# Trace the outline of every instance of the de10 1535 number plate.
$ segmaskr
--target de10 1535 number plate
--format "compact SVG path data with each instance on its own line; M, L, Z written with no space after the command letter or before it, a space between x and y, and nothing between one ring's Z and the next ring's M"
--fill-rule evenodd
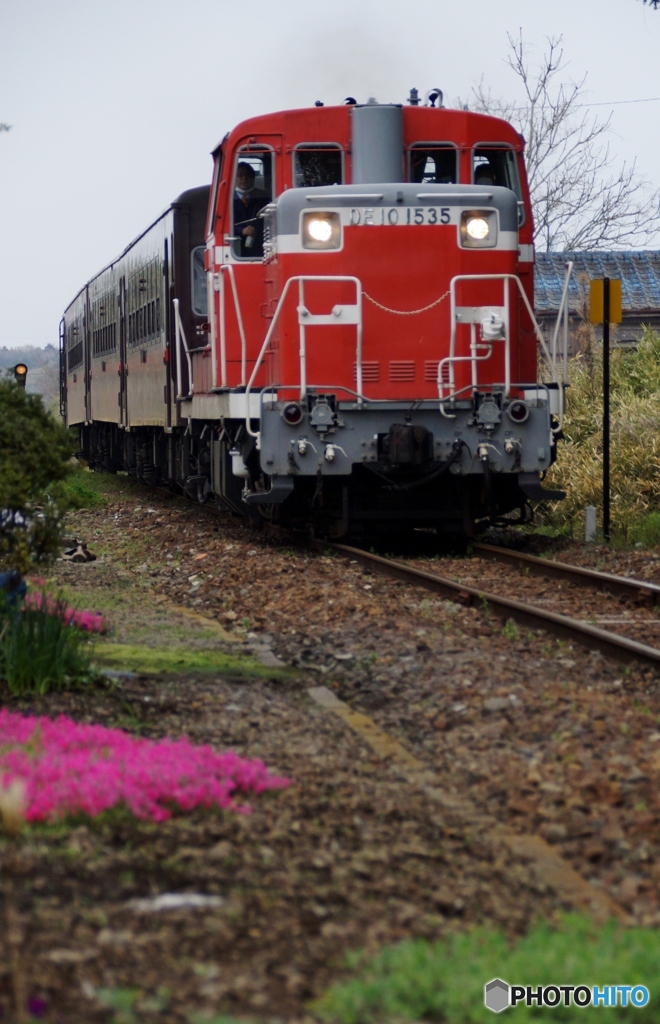
M446 225L457 223L460 212L459 208L428 206L411 207L403 206L392 207L355 207L341 211L344 224L348 226L395 226Z

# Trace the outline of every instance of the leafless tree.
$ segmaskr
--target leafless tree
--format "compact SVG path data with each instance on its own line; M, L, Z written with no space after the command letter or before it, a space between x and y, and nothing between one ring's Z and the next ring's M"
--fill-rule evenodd
M518 39L508 36L510 51L507 62L522 84L525 101L517 103L494 98L482 81L473 91L472 107L479 111L502 117L514 124L526 140L526 161L535 221L535 243L540 250L582 251L603 248L628 248L648 244L658 229L658 195L636 172L634 159L617 167L610 149L611 117L603 120L587 112L584 100L586 76L578 81L567 81L561 73L564 69L562 37L550 38L539 65L529 59L522 35Z

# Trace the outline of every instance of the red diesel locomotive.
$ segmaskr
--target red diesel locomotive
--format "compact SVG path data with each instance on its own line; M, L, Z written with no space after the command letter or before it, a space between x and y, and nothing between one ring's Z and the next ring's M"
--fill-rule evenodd
M108 470L125 469L146 481L176 484L200 501L215 500L242 514L307 525L330 538L420 527L464 533L511 512L522 522L529 500L561 496L541 488L541 478L555 458L562 394L559 380L538 381L538 345L545 346L533 314L533 231L521 136L508 124L491 116L443 108L439 89L422 105L413 89L408 105L368 103L287 111L254 118L235 127L215 150L212 186L186 192L112 264L88 282L65 312L61 327L62 407L68 424L79 424L82 448L90 464Z

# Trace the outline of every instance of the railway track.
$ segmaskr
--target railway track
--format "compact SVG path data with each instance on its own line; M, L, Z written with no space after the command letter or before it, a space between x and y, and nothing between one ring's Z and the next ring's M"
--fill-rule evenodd
M596 588L617 596L622 596L655 604L660 604L660 586L646 582L539 557L487 544L473 543L472 548L475 553L498 562L510 565L535 575L567 581L575 585Z
M287 531L268 529L277 536L323 551L331 550L361 564L372 571L425 589L462 604L480 606L486 612L530 629L543 629L561 639L570 641L625 663L634 660L660 669L660 649L608 629L603 629L587 621L546 608L532 601L523 601L457 580L411 563L386 557L345 544L302 538ZM641 606L660 605L660 586L650 583L515 552L486 544L474 544L473 551L485 560L492 560L516 567L532 574L559 580L608 595L631 600Z

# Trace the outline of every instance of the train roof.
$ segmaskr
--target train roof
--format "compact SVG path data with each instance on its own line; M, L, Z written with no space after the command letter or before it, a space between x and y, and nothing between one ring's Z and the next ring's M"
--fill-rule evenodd
M396 104L383 104L403 107L404 134L419 138L452 141L467 148L479 142L504 142L519 150L524 150L525 140L509 122L491 115L464 109ZM344 104L336 106L318 106L277 111L252 117L241 122L228 132L213 150L214 155L228 143L232 144L251 135L286 134L300 130L307 131L311 141L315 136L320 142L329 129L344 130L347 136L350 132L350 112L353 108L373 104Z
M202 198L205 193L207 200L211 185L204 185L185 190L142 231L123 249L121 253L88 279L65 308L65 313L91 283L111 269L144 237L165 217L173 210L179 209L186 205L193 205L195 201Z

